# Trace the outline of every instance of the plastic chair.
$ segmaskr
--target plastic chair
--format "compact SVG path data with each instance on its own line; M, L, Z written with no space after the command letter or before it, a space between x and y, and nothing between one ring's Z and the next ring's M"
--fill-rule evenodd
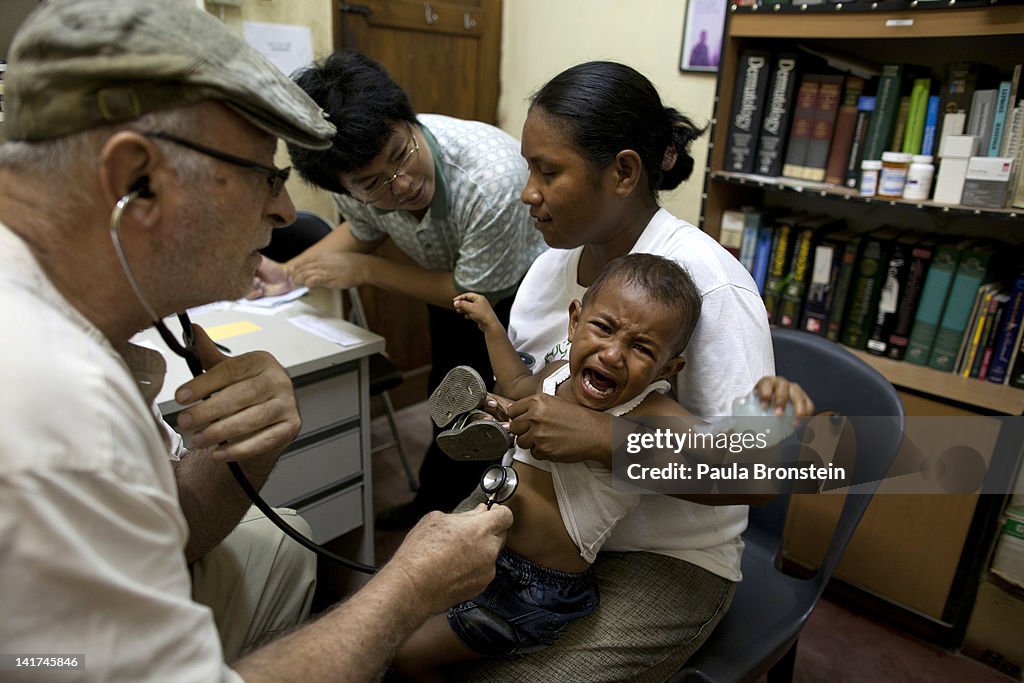
M403 376L400 368L383 353L375 353L368 358L370 399L379 398L383 405L391 436L391 440L371 447L371 455L392 447L397 449L410 489L414 491L419 488L401 440L389 391L402 384ZM276 261L288 261L331 232L333 225L325 218L313 212L298 209L296 221L291 225L273 231L271 244L261 252L266 256ZM347 289L350 303L350 321L368 330L364 308L357 287Z
M894 387L878 372L840 346L816 335L792 329L772 328L777 374L799 383L813 399L819 414L833 412L847 417L842 439L855 435L852 481L859 482L850 488L820 567L807 579L784 574L777 566L790 495L778 495L768 506L750 508L749 527L743 535L742 580L738 586L730 609L705 643L670 680L675 681L750 681L767 672L769 682L792 680L798 637L878 486L889 469L902 443L905 423L904 407Z

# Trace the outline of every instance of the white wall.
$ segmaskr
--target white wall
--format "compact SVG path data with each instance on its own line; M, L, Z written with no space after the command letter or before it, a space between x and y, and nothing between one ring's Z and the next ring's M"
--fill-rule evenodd
M713 73L681 73L678 68L684 22L685 0L644 0L637 2L622 0L504 0L501 66L501 87L498 116L499 126L519 139L525 119L529 95L554 75L574 64L599 58L619 61L635 68L649 78L657 88L665 104L691 116L699 126L709 122L713 109L715 82ZM707 144L707 134L693 146L696 169L691 179L675 191L661 194L661 204L680 217L696 224L699 217Z
M330 54L333 48L331 0L243 0L240 7L226 6L196 0L197 4L206 7L207 11L219 18L238 33L243 33L243 21L250 21L307 26L311 28L314 59L320 59ZM338 213L328 193L305 183L294 171L286 186L296 208L311 210L334 220ZM284 142L279 144L275 162L279 166L287 166L290 162Z
M526 116L528 96L556 73L576 63L596 59L609 59L624 62L649 77L658 89L664 103L690 115L700 126L708 122L712 113L715 82L714 73L683 73L678 70L686 0L643 0L637 3L624 0L504 0L498 124L518 139ZM205 2L207 10L240 32L243 19L312 26L315 57L323 57L333 46L331 0L244 0L240 8L224 7ZM696 169L692 178L675 191L661 194L662 204L677 215L696 224L699 218L708 136L693 144ZM293 178L288 187L297 206L332 214L333 207L326 195ZM288 163L282 148L277 162Z

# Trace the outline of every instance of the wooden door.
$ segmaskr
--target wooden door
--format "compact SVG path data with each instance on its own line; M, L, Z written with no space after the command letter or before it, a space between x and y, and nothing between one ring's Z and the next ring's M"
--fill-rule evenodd
M368 0L361 3L340 2L335 19L335 47L356 49L381 63L409 96L413 107L418 113L436 113L492 123L496 122L501 24L501 0L465 0L461 3L406 0ZM370 328L387 338L387 350L397 364L407 372L429 365L430 357L425 305L418 300L370 287L362 287L361 291ZM379 252L382 256L408 261L407 257L389 242Z
M406 0L371 0L363 3L340 3L338 17L335 25L336 47L357 49L381 63L409 95L413 106L418 112L447 114L456 117L495 123L497 109L501 16L501 0L469 0L459 3Z

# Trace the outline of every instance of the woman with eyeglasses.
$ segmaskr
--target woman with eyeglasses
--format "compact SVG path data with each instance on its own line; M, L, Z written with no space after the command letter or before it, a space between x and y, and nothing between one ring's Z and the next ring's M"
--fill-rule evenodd
M542 235L531 226L528 208L518 200L528 173L516 139L488 124L429 114L416 115L405 93L380 64L355 51L340 51L297 74L297 83L326 111L338 131L329 149L314 150L288 146L294 167L304 179L332 193L343 220L337 229L296 257L282 264L265 259L257 275L256 295L280 294L297 285L343 288L368 284L416 298L428 303L431 356L430 392L455 365L471 365L486 379L493 378L482 334L474 323L453 312L452 301L459 293L471 291L486 295L505 325L515 292L532 261L546 248ZM379 528L398 529L412 526L423 514L435 509L448 511L472 491L488 463L457 462L444 455L432 441L419 473L420 487L414 501L383 512L376 521ZM413 266L370 253L388 238L412 260Z

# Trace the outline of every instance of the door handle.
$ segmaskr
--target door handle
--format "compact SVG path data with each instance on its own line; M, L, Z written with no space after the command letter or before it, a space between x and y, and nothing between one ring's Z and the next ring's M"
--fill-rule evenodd
M468 31L474 29L477 25L476 19L472 16L470 12L465 12L463 21L464 29Z
M345 2L341 2L339 5L339 11L343 13L349 13L361 15L368 18L372 16L373 12L371 8L367 5L361 4L354 4Z
M424 15L425 21L427 25L431 25L437 22L439 18L439 16L434 10L430 3L424 3Z

